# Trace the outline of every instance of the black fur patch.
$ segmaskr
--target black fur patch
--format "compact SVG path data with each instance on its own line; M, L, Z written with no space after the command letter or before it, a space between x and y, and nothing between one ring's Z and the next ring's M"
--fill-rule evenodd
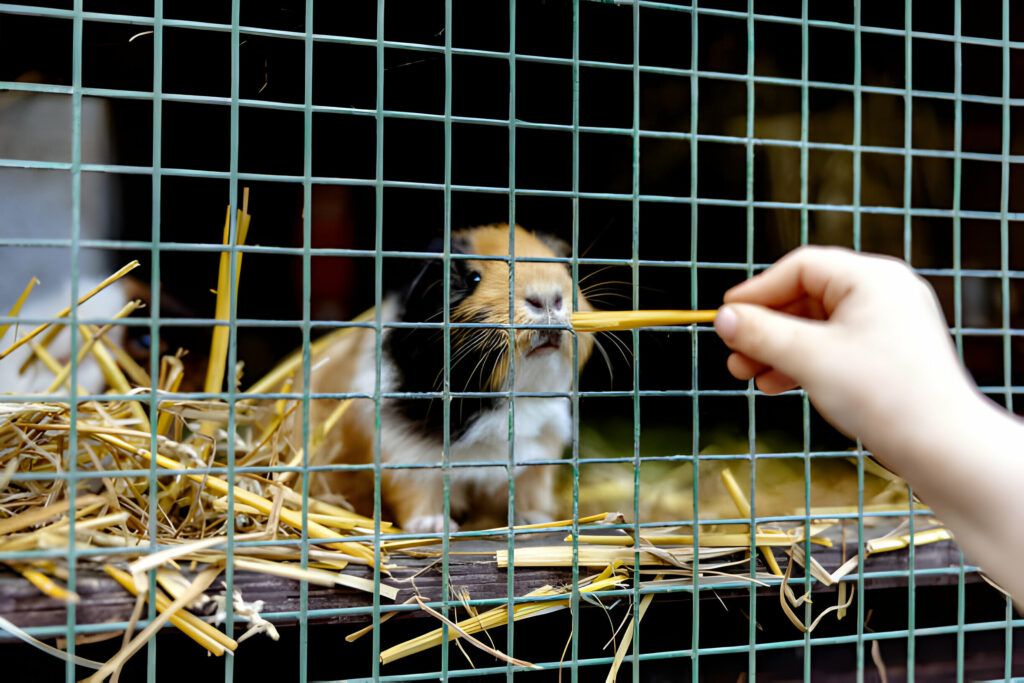
M398 372L398 392L440 392L443 386L444 372L444 334L442 329L393 328L385 335L382 351ZM508 335L505 331L490 329L451 329L450 391L481 391L492 370L508 347ZM404 294L401 322L443 322L443 263L441 259L429 259ZM412 397L394 400L392 407L425 432L440 441L443 437L444 421L443 405L440 398ZM496 407L497 398L452 398L449 417L451 441L456 441L472 424L480 414ZM454 312L459 303L472 293L479 281L479 275L466 260L452 259L450 271L450 311ZM464 245L453 243L452 253L463 253ZM483 322L475 320L458 322Z

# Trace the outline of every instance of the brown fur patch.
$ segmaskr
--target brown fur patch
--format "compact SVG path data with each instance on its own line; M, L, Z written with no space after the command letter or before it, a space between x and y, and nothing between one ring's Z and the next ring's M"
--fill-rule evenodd
M553 262L519 261L523 258L555 258L556 254L539 237L517 225L515 229L515 260L514 324L538 324L526 309L524 302L531 292L559 292L564 299L565 320L557 321L568 323L572 300L572 279L565 263ZM462 300L452 312L453 322L469 321L502 324L509 324L509 265L506 261L490 260L471 260L468 265L481 274L481 281L471 295ZM509 257L509 225L504 223L483 226L456 233L455 238L461 240L470 254ZM496 391L505 389L509 370L507 349L490 374L486 389ZM578 365L581 370L594 348L592 334L578 334ZM478 335L463 335L462 339L472 338L481 343L508 346L508 336L504 331L494 330L498 334ZM539 330L522 329L515 332L516 347L521 354L525 353ZM559 352L571 358L573 351L570 333L563 332ZM578 289L578 310L589 311L594 309Z

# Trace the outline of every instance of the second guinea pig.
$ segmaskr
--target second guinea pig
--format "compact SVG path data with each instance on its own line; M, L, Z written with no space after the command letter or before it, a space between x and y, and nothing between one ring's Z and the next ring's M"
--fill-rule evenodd
M441 398L414 395L442 390L444 375L444 331L438 327L385 327L381 341L380 393L399 395L382 398L380 418L381 495L389 517L407 532L436 532L478 519L507 519L510 418L507 396L451 397L448 411L450 520L445 514L442 464L445 417ZM575 362L581 370L594 348L592 334L579 334L576 346L568 329L515 329L513 350L507 328L450 328L450 392L568 393L571 389ZM381 310L384 323L440 323L443 319L443 277L450 278L450 323L509 324L509 266L506 260L452 258L446 274L441 258L428 260L403 293L386 297ZM557 511L554 489L555 465L533 465L529 463L559 459L572 437L571 404L566 396L518 396L514 398L514 504L516 523L537 523L552 520ZM560 256L558 242L515 226L514 325L565 325L571 321L574 282L565 263L517 260ZM375 329L355 328L312 358L310 392L374 394L377 388ZM324 440L315 464L368 464L373 462L376 414L373 400L355 399ZM319 497L339 493L363 514L372 514L373 470L367 468L344 471L313 472L310 491ZM508 258L510 226L495 224L452 233L451 253ZM310 401L310 426L320 424L338 403L317 398ZM593 310L580 292L577 305L580 311Z

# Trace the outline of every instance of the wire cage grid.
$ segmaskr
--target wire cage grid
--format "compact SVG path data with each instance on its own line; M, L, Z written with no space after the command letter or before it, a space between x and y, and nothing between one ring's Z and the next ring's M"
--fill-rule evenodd
M508 195L508 222L515 225L517 196L559 196L572 202L572 257L566 260L576 283L580 266L629 264L632 306L639 306L640 266L677 268L690 275L690 305L699 308L698 273L703 269L726 269L750 276L769 264L754 262L755 209L790 209L799 211L801 244L809 241L810 212L823 210L852 213L854 247L860 248L863 214L902 216L904 258L911 259L912 218L924 216L952 219L954 267L918 269L924 274L954 279L953 334L962 354L964 335L996 335L1002 339L1003 384L981 387L985 393L1001 395L1009 409L1021 389L1012 383L1012 338L1021 332L1011 326L1010 283L1024 274L1009 267L1010 223L1023 217L1010 211L1010 169L1021 157L1011 154L1010 114L1023 100L1011 96L1011 51L1024 48L1024 42L1010 40L1010 1L1002 1L1002 39L967 36L961 31L962 3L956 0L953 35L861 25L861 1L853 0L853 24L811 19L808 0L802 0L800 18L757 13L749 0L746 12L653 2L632 1L632 63L580 59L580 0L574 0L571 58L523 54L516 51L516 0L509 0L509 50L456 48L452 42L452 0L445 1L444 46L385 40L384 0L377 1L376 39L313 33L314 0L305 1L305 33L240 25L241 1L232 0L230 24L167 18L163 0L154 0L152 17L84 11L84 0L75 0L72 11L0 3L0 15L24 14L72 21L73 81L70 86L0 81L0 89L70 95L73 104L71 162L0 159L0 166L68 171L71 182L72 212L70 240L0 236L3 247L70 247L72 302L78 300L78 254L81 249L149 249L153 291L161 282L160 253L171 250L231 252L229 285L234 289L239 260L246 253L285 254L302 258L302 346L308 350L313 330L351 324L313 320L310 308L312 255L373 258L376 319L363 325L382 332L383 259L436 257L423 252L383 250L385 189L426 189L444 193L444 264L462 256L450 252L452 192ZM304 215L301 247L236 245L236 213L229 212L229 246L166 241L161 229L161 179L170 176L228 180L230 205L239 197L239 183L261 181L302 184L303 206L311 207L313 184L372 187L375 199L375 249L312 248L309 214ZM747 652L750 678L758 671L758 654L771 649L802 648L805 680L810 680L813 645L856 644L857 679L864 679L865 647L875 640L906 639L908 678L914 674L916 637L949 633L957 635L956 667L963 677L966 633L984 630L1005 631L1005 679L1011 679L1014 630L1024 626L1007 599L1005 621L969 623L965 616L965 575L978 570L961 559L960 567L894 573L907 580L908 628L867 633L861 620L854 636L818 637L806 632L800 639L758 643L756 590L750 588L748 643L729 647L701 648L699 600L692 600L692 642L675 650L642 653L640 615L633 613L634 645L630 657L634 680L640 678L643 661L668 658L688 660L695 681L707 656ZM699 341L711 328L690 327L692 389L667 392L692 399L693 520L699 520L697 468L706 458L749 459L751 516L714 522L740 524L791 519L810 523L810 464L812 457L845 457L848 453L811 451L811 406L802 391L803 452L767 455L757 452L756 388L699 390ZM86 240L79 235L82 173L142 174L152 176L152 239L147 241ZM85 163L82 158L82 97L149 99L153 104L152 166ZM82 77L82 38L84 21L136 24L153 34L153 92L84 87ZM165 101L227 105L230 109L230 167L227 172L162 166L162 120ZM163 33L169 27L231 33L231 93L228 98L163 92ZM244 172L239 169L240 110L251 107L301 112L304 124L302 175ZM303 41L305 71L303 104L239 97L239 47L244 35ZM376 133L374 178L325 177L313 175L313 115L317 112L373 117ZM313 105L314 43L360 45L376 49L376 108ZM384 123L394 118L440 122L444 129L444 182L387 180L384 165ZM444 114L385 109L385 50L393 48L443 54L445 75ZM508 129L508 187L457 184L452 181L452 123L466 123ZM509 78L509 112L506 120L452 114L452 58L460 55L507 61ZM516 66L526 62L564 65L572 69L572 121L569 125L519 120L516 115ZM564 191L520 187L516 181L516 131L529 129L568 132L572 137L572 188ZM631 253L628 259L588 258L579 254L579 203L582 198L631 202ZM580 125L580 68L630 71L633 84L633 128ZM761 458L797 455L805 459L805 515L765 518L754 515L756 464ZM632 144L632 192L585 192L579 186L581 133L629 137ZM700 457L700 399L707 395L741 396L747 401L749 454ZM641 202L690 206L690 261L659 261L639 258ZM640 9L690 14L690 69L642 65L640 57ZM688 131L643 130L640 115L640 76L648 72L690 79L690 126ZM691 145L689 191L670 196L640 192L640 141L645 138L679 139ZM699 206L731 206L746 210L746 261L732 263L701 260L698 249ZM697 150L705 141L744 147L747 192L742 200L700 196ZM704 71L698 65L701 17L742 19L746 26L746 74ZM746 131L742 136L701 133L698 126L701 79L731 80L746 86ZM802 56L800 79L754 74L755 22L787 23L800 28ZM801 92L799 141L755 137L755 87L761 84L794 86ZM800 201L755 200L754 154L758 147L794 147L800 154ZM849 205L812 203L808 187L809 153L814 150L850 151L854 159L853 202ZM809 32L813 27L853 32L854 72L852 85L809 79ZM811 89L851 92L853 96L853 144L809 140ZM957 575L957 624L947 627L915 628L916 577L924 573ZM870 33L904 39L905 87L866 86L861 79L862 37ZM903 157L903 206L862 206L860 166L862 153ZM862 96L868 92L904 99L904 147L862 145ZM913 88L913 40L920 38L954 43L956 69L954 93ZM922 149L912 146L914 98L951 100L955 114L953 150ZM951 158L954 168L952 209L918 208L912 204L913 158ZM640 398L667 393L640 388L640 332L631 332L631 344L635 360L632 392L581 391L575 373L572 392L574 434L578 434L580 397L614 395L633 399L634 531L639 535ZM1002 93L999 97L964 93L960 70L962 45L997 47L1002 53ZM999 211L962 210L960 197L963 160L997 162L1002 166ZM1002 327L964 327L962 280L966 276L1000 279ZM979 103L1001 106L1001 153L968 152L962 149L962 104ZM962 219L999 221L1000 269L965 269L960 256ZM147 318L117 323L145 325L155 340L165 325L228 325L230 337L228 367L236 366L238 328L294 327L296 320L239 319L233 297L230 321L161 318L158 299ZM376 625L387 611L407 611L416 607L384 606L375 592L371 606L314 612L307 608L308 584L301 583L301 609L268 617L299 619L299 677L306 680L310 619L340 613L369 613ZM269 393L265 398L302 398L303 444L310 443L309 403L316 398L368 398L374 400L379 425L381 400L389 397L380 387L381 346L376 346L377 386L374 395ZM864 580L885 574L864 572L864 450L857 450L859 562L856 577L858 614L864 609ZM449 386L451 310L444 306L445 380L440 396L445 412L443 471L450 470L449 400L462 394ZM475 670L451 669L446 648L441 648L440 670L401 679L470 676L518 672L512 664ZM374 494L374 580L380 582L381 463L379 433L373 467L378 474ZM231 479L243 472L298 471L308 492L310 467L235 468L234 444L228 439L227 467L210 469ZM101 630L99 625L77 625L75 605L69 605L66 627L33 630L39 636L64 635L73 656L75 634ZM611 657L582 658L574 638L565 665L575 680L612 661ZM568 466L573 470L573 549L578 552L580 444L575 440ZM515 535L509 535L508 600L472 600L473 605L513 604ZM51 552L3 553L4 559L53 556L81 557L72 531L68 548ZM442 532L444 589L436 608L447 614L453 607L447 596L449 532ZM234 406L240 394L230 381L226 391L184 393L186 398L221 398ZM573 563L572 632L579 632L579 565ZM373 680L390 678L379 666L380 629L373 629ZM514 517L513 441L509 439L509 518ZM148 471L124 471L123 475L148 475L155 502L157 465L152 460ZM637 605L645 593L636 580L630 590L602 593L630 597ZM157 647L148 647L149 679L157 677ZM73 422L81 399L73 382L69 402ZM513 657L515 625L510 617L505 649ZM509 305L514 305L515 259L510 260ZM115 322L81 319L73 302L69 324ZM303 355L303 386L310 386L310 353ZM302 567L308 566L309 537L302 532ZM701 593L696 574L691 586L663 591ZM84 479L71 457L67 481ZM159 396L154 389L145 398L155 414ZM905 26L913 26L912 3L906 2ZM234 529L227 527L228 555L235 547ZM156 509L150 513L150 537L156 538ZM150 376L158 376L158 356L150 359ZM698 547L701 521L694 522L694 551ZM226 564L227 591L231 591L234 570ZM226 629L231 633L234 618L228 601ZM69 587L75 586L75 565L69 562ZM805 626L813 620L810 603L803 612ZM150 447L156 453L157 433L153 422ZM225 679L232 678L232 659L226 659ZM77 433L71 429L69 449L75 452ZM228 496L228 517L234 516L234 496ZM559 668L562 662L539 662L542 668ZM509 426L513 424L514 401L509 400ZM75 680L75 668L68 664L67 680ZM71 358L74 367L78 343L73 340ZM910 567L914 567L914 545L909 545ZM235 428L233 410L227 432ZM446 475L445 510L449 507Z

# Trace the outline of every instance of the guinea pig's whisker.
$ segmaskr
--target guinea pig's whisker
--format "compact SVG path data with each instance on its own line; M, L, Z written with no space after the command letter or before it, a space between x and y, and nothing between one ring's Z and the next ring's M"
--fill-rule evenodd
M484 368L484 363L488 360L487 356L483 356L478 359L476 364L467 378L464 388L465 391L469 391L475 388L482 388L483 384L484 376L483 372ZM480 374L480 382L474 386L473 377L479 372Z
M609 382L612 386L614 383L614 373L609 355L604 346L595 336L594 343L595 347L602 357L608 370L610 378Z
M580 288L582 294L587 295L596 288L602 288L611 285L615 285L632 286L633 282L622 280L603 280L599 282Z
M483 385L483 370L486 363L490 360L495 364L499 362L505 350L502 344L503 331L491 328L458 330L461 334L453 334L453 346L455 350L450 359L449 366L449 372L454 371L469 357L484 350L469 374L463 390L474 390L472 379L479 371L481 381L478 387ZM444 371L443 366L435 377L433 384L435 388L440 389ZM487 349L498 349L488 353Z
M616 298L626 300L631 300L630 296L621 292L611 290L607 290L596 293L588 293L587 298L591 303L598 302L603 302L608 298Z
M476 349L486 349L500 344L503 336L499 330L489 329L482 334L477 336L477 341L473 348Z
M615 267L619 267L621 266L607 265L586 274L578 279L577 285L582 287L582 284L589 279L603 272Z
M581 290L581 293L589 299L591 294L596 292L611 291L621 291L623 287L631 286L631 283L625 282L612 283L606 282L597 282Z
M449 363L449 371L452 371L475 350L468 346L460 346L451 357ZM444 367L442 366L439 371L434 380L433 385L435 389L440 389L444 373Z
M611 332L600 332L595 335L595 343L597 340L597 335L606 335L614 344L621 354L625 362L630 363L631 350L627 343Z

